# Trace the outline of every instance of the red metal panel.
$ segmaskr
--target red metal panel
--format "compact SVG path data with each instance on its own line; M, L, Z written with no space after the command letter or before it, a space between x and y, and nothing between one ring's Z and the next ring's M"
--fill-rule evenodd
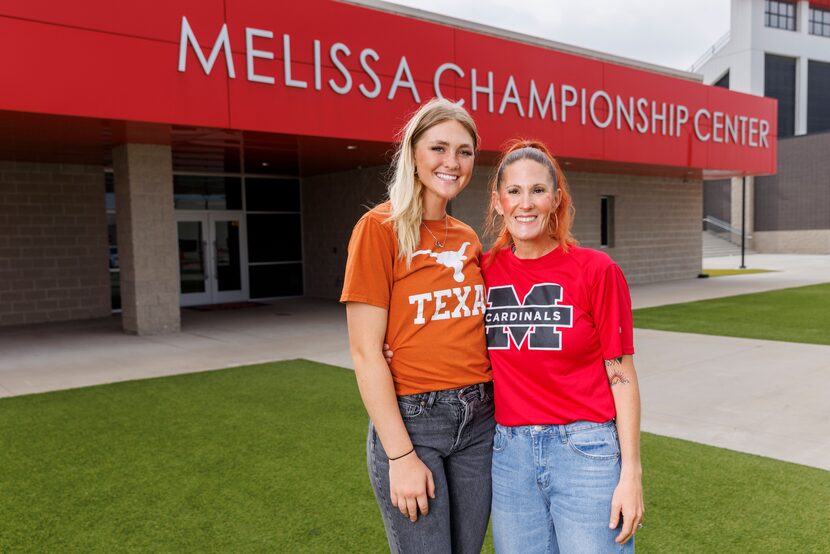
M139 2L122 2L110 0L57 1L53 0L4 0L0 5L0 15L59 25L99 31L107 33L128 35L178 43L181 17L186 14L192 25L204 28L211 28L215 33L224 21L224 10L225 0L143 0Z
M812 7L823 9L827 9L830 10L830 0L810 0L809 4Z
M465 31L457 31L457 62L467 73L460 90L466 106L472 113L481 129L484 148L497 148L506 140L519 136L544 139L558 155L599 159L602 155L602 131L594 127L574 124L582 119L579 107L566 108L563 120L561 108L557 110L557 122L553 122L549 112L543 120L539 115L540 110L536 109L533 117L529 117L530 80L533 80L539 94L545 96L550 84L554 85L557 102L561 102L560 85L567 83L579 91L582 87L592 90L602 87L603 64L598 61L562 53L550 57L550 51L538 47L518 44ZM484 95L479 95L479 105L472 111L470 71L473 67L477 69L481 81L486 72L493 71L494 113L489 112ZM513 76L522 102L525 117L521 117L517 106L512 103L504 103L504 113L500 114L510 76Z
M504 141L518 136L539 138L549 143L556 154L568 159L670 168L697 175L700 170L758 174L775 172L775 101L705 86L694 82L348 4L323 0L287 3L258 0L188 0L166 4L158 0L117 10L102 0L67 7L42 0L10 0L0 9L0 51L18 53L0 58L0 72L15 86L0 88L0 110L43 113L226 128L388 143L416 103L413 91L401 86L390 100L391 86L405 59L421 102L433 96L435 71L443 63L453 63L462 76L448 70L440 80L444 96L463 100L477 121L485 149L496 150ZM236 78L228 78L224 53L220 52L210 75L205 74L195 54L188 46L186 71L177 71L182 17L186 16L206 55L210 54L222 24L227 23ZM760 118L769 121L767 148L713 141L718 121L739 116L754 123L756 140ZM656 118L645 133L619 123L618 95L624 107L640 99L666 114L666 122ZM246 27L271 32L273 37L254 37L252 47L274 57L253 59L254 72L274 83L255 82L247 77ZM531 81L543 99L552 84L556 99L556 118L529 113ZM332 89L347 82L329 55L335 43L346 45L350 54L340 53L341 63L352 79L351 90L341 95ZM375 99L360 91L376 88L372 76L363 69L359 56L369 48L378 55L368 63L381 85ZM305 89L286 85L283 35L291 37L290 77L306 83ZM472 101L472 71L481 85L493 73L492 111L489 107L490 93L478 92L476 109ZM676 107L681 105L689 112L687 122L675 126ZM596 122L611 118L608 128L594 122L587 106L594 93ZM560 103L566 94L576 94L577 105L564 109ZM320 41L320 59L315 65L314 41ZM702 113L696 132L693 117Z
M6 57L2 62L2 74L13 86L3 87L0 93L0 110L109 118L113 119L226 127L229 123L227 108L227 85L223 78L204 80L195 72L180 73L176 71L178 46L171 43L0 17L0 52L25 53Z

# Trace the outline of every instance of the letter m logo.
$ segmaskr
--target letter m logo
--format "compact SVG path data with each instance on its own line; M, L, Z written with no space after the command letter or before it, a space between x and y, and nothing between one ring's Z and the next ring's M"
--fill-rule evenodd
M488 305L485 316L485 326L488 349L509 349L511 340L517 349L521 348L525 340L529 335L528 346L529 350L562 350L561 334L556 327L572 327L573 307L557 304L562 298L562 286L552 283L541 283L533 286L520 304L513 285L489 288L487 299Z

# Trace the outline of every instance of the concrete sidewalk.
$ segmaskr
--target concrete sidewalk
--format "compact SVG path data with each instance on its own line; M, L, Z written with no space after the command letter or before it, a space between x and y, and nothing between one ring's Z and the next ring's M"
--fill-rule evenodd
M643 285L635 285L631 287L632 299L634 309L737 295L830 282L830 256L753 254L746 256L746 265L748 269L758 269L775 270L771 273L760 273L703 279L694 279ZM740 256L705 258L702 265L706 269L738 269L740 265Z
M830 418L830 347L644 330L636 330L637 362L643 394L643 430L823 468L830 469L830 438L822 424ZM303 358L351 368L343 307L332 301L293 299L235 311L182 311L182 333L157 337L139 337L122 334L118 316L100 320L2 329L0 336L0 396L12 396L106 383L228 367L267 361ZM777 269L781 272L682 281L631 287L635 308L812 284L830 281L830 256L786 256L754 255L747 258L748 268ZM738 266L737 259L718 258L705 261L705 268Z

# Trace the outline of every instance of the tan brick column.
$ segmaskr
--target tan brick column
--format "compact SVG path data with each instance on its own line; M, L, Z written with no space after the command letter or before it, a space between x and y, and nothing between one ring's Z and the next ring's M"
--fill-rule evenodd
M178 332L180 328L177 251L177 232L173 204L172 159L170 145L123 144L113 148L113 160L117 222L117 236L121 273L122 325L125 332L143 335Z

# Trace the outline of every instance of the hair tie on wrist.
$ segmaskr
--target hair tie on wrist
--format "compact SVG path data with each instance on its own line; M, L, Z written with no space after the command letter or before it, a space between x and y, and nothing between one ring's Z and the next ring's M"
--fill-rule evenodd
M389 461L394 461L402 458L407 456L415 451L415 447L413 445L412 449L404 454L394 458L388 458Z

